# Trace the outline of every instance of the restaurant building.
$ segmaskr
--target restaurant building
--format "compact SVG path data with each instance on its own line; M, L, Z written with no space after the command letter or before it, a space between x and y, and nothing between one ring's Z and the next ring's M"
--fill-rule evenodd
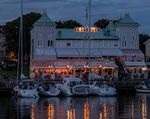
M119 78L121 79L125 77L129 79L133 79L146 78L147 76L147 68L144 61L144 54L140 51L139 46L139 31L138 33L139 24L132 19L129 14L126 14L115 22L110 21L108 25L105 29L95 28L97 27L84 28L64 29L56 28L56 24L44 12L40 19L35 22L31 31L31 50L30 69L30 73L31 77L42 77L42 75L50 79L57 79L62 78L65 76L69 76L73 75L78 76L84 78L89 70L90 69L91 74L91 78L109 78L107 79Z

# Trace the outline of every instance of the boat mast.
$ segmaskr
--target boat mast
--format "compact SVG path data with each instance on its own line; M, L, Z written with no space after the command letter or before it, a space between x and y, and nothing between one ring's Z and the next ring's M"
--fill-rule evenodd
M90 44L92 43L90 43L91 39L91 32L90 34L91 30L90 32L91 22L91 0L89 0L88 3L88 35L87 36L89 44L89 58L87 59L89 59L88 63L89 67L89 72L88 79L90 84L90 75L91 71L90 66L91 68L90 64L91 66L90 62L91 56L90 50L91 48Z
M21 62L21 67L20 71L21 69L20 74L21 74L20 77L21 78L22 73L23 75L23 0L21 0L21 11L20 24L20 39L21 43L20 41L21 47L20 46L21 50L21 54L20 52L21 56L20 54L21 60L20 58Z
M20 20L19 35L19 40L18 55L18 60L17 75L17 82L20 78L21 80L21 74L23 74L23 0L21 0L20 3Z

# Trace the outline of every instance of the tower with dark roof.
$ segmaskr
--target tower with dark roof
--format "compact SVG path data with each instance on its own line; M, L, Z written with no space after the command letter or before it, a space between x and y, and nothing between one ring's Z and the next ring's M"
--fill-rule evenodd
M131 18L131 16L127 13L121 18L120 18L117 24L117 28L116 30L120 41L119 45L120 43L120 48L123 49L139 49L139 35L138 30L139 24Z
M47 58L49 58L48 53L49 50L54 47L55 43L55 34L56 30L55 32L56 27L55 22L52 21L48 16L46 12L43 12L42 16L34 23L33 28L31 31L31 59L36 59L34 60L41 58L49 59Z

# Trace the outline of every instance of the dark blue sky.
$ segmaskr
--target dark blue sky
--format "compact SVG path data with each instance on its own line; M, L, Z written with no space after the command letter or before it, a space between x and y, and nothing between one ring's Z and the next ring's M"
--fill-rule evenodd
M94 22L98 19L104 18L113 19L117 19L125 13L130 13L130 14L134 20L138 22L140 25L140 32L143 33L150 34L150 9L149 4L150 6L150 0L91 0L92 2L92 21ZM24 2L24 13L34 12L38 12L42 13L44 9L45 10L46 10L50 18L54 21L72 19L76 20L83 24L84 24L85 20L85 10L88 0L23 0ZM0 24L2 24L15 18L19 16L20 14L20 0L0 0Z

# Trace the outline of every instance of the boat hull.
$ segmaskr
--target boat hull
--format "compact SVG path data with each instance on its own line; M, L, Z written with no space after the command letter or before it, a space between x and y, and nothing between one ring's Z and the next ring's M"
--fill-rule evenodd
M51 90L51 89L47 91L44 90L39 92L39 96L44 97L52 97L59 96L60 92L60 90L59 89L55 89Z
M34 88L33 90L29 89L20 89L22 90L18 90L17 94L16 92L17 96L16 94L17 97L28 98L37 98L38 97L38 93Z
M150 89L136 89L134 90L138 93L150 93Z
M72 92L74 95L81 96L85 96L90 94L90 86L88 85L84 85L80 84L82 85L77 85L72 88Z

